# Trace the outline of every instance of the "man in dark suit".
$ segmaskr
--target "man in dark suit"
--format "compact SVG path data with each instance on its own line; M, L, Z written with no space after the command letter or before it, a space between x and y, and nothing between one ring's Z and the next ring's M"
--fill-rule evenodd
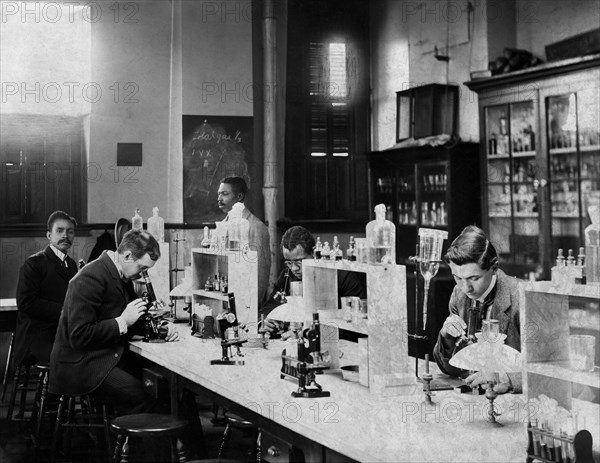
M48 364L69 280L78 272L76 262L67 254L73 243L77 223L75 219L62 211L55 211L49 217L47 223L47 237L50 243L45 249L27 258L20 270L16 296L18 311L15 335L14 364L19 365L25 362L31 363L40 362Z
M122 361L126 343L134 334L141 332L141 323L135 323L146 310L145 301L135 294L132 281L139 278L140 274L153 266L160 256L160 248L154 237L145 231L133 230L126 233L116 252L104 251L99 258L85 266L69 284L51 356L50 367L49 393L78 395L95 392L114 407L118 415L151 411L156 405L151 397L145 394L141 381L124 369ZM176 341L179 335L173 324L168 323L166 341Z

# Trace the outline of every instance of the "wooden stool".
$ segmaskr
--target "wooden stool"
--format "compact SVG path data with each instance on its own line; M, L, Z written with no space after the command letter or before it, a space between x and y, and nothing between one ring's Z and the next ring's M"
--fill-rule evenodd
M107 460L109 460L112 448L110 440L110 434L109 423L106 404L98 402L93 395L88 394L84 395L61 395L59 401L52 441L51 457L53 462L57 459L63 429L65 430L64 443L64 455L67 462L70 458L72 433L73 429L98 430L103 430Z
M7 414L7 422L16 421L29 421L24 412L31 411L31 408L28 408L28 395L30 401L33 394L28 394L37 392L37 386L33 380L32 382L31 368L31 364L23 364L16 367L14 372L8 407ZM15 406L18 398L18 411L16 415L13 415Z
M113 463L125 463L128 461L129 453L127 442L128 437L134 437L154 439L159 438L169 438L171 445L171 456L172 462L184 463L187 461L183 445L178 446L178 438L182 436L188 425L188 421L164 414L143 413L118 417L112 420L111 425L111 431L118 435L113 458Z
M226 448L231 436L231 432L232 428L244 430L248 430L253 434L253 439L256 443L256 446L252 455L251 458L255 459L260 463L261 461L261 434L260 429L256 427L253 423L233 414L229 412L225 412L224 417L227 423L224 432L221 444L219 449L218 458L224 457L226 453Z
M41 433L45 417L52 412L47 411L48 386L49 374L49 365L45 364L36 364L34 367L39 373L38 385L35 397L31 418L32 431L31 438L31 442L34 448L34 461L37 461L37 457L40 446Z

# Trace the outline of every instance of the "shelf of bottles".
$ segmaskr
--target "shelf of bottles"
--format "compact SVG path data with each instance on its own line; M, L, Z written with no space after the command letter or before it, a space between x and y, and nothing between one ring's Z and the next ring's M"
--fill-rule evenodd
M418 164L418 171L420 190L420 226L446 229L448 224L446 200L447 186L447 163L434 163L430 164Z
M384 204L386 207L386 219L394 222L394 215L393 206L395 194L395 191L402 191L410 187L402 182L396 184L395 172L391 169L386 171L382 170L375 172L375 186L374 190L375 194L373 199L375 204Z
M416 199L416 190L414 169L400 172L398 179L397 189L398 207L398 224L403 225L416 226L418 213Z
M583 241L583 230L589 222L587 210L590 202L600 200L600 100L598 87L549 97L546 100L546 115L548 130L549 172L553 248L565 247L578 247Z
M530 263L539 259L539 249L537 237L539 233L539 218L536 176L538 169L536 146L534 107L533 101L526 101L517 103L485 107L487 162L487 192L489 227L490 235L502 258L521 263Z

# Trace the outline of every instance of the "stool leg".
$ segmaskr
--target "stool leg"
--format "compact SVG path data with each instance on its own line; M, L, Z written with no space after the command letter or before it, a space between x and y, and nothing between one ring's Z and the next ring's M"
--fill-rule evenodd
M22 368L21 366L17 366L14 371L11 391L9 401L7 413L7 421L9 422L12 420L16 398L18 386Z
M102 417L104 428L104 433L107 455L110 462L110 456L112 452L112 449L110 436L111 434L110 429L110 425L108 417L107 408L106 404L102 403L101 407L102 409Z
M23 418L25 413L25 408L27 397L29 383L30 371L30 367L25 365L24 377L20 395L19 412L17 416L20 418Z
M52 440L51 453L51 461L54 462L56 461L58 453L58 449L61 436L62 419L64 408L65 396L61 394L59 401Z
M70 396L69 399L67 411L67 418L65 423L68 425L65 434L64 444L64 448L65 460L70 461L71 448L71 444L73 429L72 424L74 423L75 405L75 396Z
M10 367L12 362L12 354L14 339L14 332L11 332L11 339L9 345L6 364L2 384L2 393L0 399L0 403L4 402L5 395L8 375L10 371Z
M120 463L128 463L129 455L129 438L130 437L126 436L122 448Z
M261 445L262 447L261 439L262 441L262 433L260 429L259 427L256 442L256 457L257 463L261 463L262 461L262 450Z
M175 437L171 438L172 460L175 463L187 463L187 455L183 443L180 439Z
M40 379L41 387L41 393L40 402L37 419L35 423L36 427L35 429L34 446L34 461L37 461L37 457L40 446L41 432L43 425L45 415L46 411L46 402L48 390L48 384L49 374L43 372Z
M231 430L231 425L228 423L226 426L223 436L221 444L219 449L218 458L223 458L225 455L226 447L228 442L230 438Z
M115 448L113 456L113 463L120 463L121 457L125 443L126 439L126 436L118 434L120 435L117 436Z

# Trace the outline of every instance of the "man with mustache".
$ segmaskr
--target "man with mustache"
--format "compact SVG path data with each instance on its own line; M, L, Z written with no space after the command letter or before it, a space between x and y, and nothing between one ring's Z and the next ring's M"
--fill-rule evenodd
M258 265L258 304L260 305L267 295L271 262L270 241L268 229L266 225L246 208L242 211L242 217L249 221L249 246L251 250L257 251ZM219 209L224 213L228 214L224 221L229 220L229 214L234 204L239 202L244 203L248 188L244 179L240 177L227 177L222 179L219 186L217 199Z
M18 308L13 361L15 365L39 363L49 363L52 348L64 299L70 279L77 273L77 263L67 254L73 243L77 221L64 211L55 211L49 217L47 223L47 237L50 243L45 249L27 258L20 269L16 295Z

